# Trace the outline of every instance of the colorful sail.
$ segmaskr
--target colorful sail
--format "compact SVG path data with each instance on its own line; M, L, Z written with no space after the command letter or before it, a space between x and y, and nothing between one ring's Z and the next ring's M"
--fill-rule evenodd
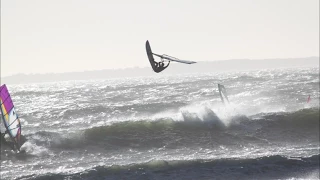
M5 84L1 86L0 87L0 94L1 112L4 125L6 128L7 132L15 145L16 150L20 150L21 142L21 126L20 121L16 112L11 98L7 88Z
M218 88L220 96L221 99L224 104L230 103L229 102L229 100L228 99L226 90L224 86L220 84L218 84Z

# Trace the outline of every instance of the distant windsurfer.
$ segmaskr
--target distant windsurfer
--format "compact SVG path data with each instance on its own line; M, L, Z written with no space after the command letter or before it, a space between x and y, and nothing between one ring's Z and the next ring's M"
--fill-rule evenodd
M3 120L2 127L3 125L6 129L5 133L1 133L1 140L2 140L4 145L8 145L15 151L19 151L20 153L20 149L21 145L27 140L21 135L21 124L18 116L15 110L11 97L7 88L6 84L3 84L0 88L0 96L1 106L0 110L2 119ZM5 138L6 133L7 134L8 134L10 138Z
M218 88L220 96L220 97L222 101L225 105L228 104L229 104L229 100L228 99L226 90L224 86L225 85L218 84Z
M311 99L309 94L307 101L307 103L309 103Z

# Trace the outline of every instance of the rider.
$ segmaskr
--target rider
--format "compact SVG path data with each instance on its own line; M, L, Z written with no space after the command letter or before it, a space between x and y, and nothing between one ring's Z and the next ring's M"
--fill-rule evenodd
M4 146L9 146L12 150L16 150L16 147L14 142L6 140L5 136L8 132L7 129L4 133L0 132L1 133L0 137L1 135L1 144L6 145ZM23 144L28 140L22 135L19 136L21 145Z
M162 60L161 62L157 63L159 62L155 62L154 61L155 65L154 71L158 73L162 71L168 67L170 63L170 60L169 63L165 66L164 67L164 63Z
M7 141L5 138L5 136L7 132L7 129L3 134L1 131L1 144L8 146L12 149L15 149L14 143L10 141Z

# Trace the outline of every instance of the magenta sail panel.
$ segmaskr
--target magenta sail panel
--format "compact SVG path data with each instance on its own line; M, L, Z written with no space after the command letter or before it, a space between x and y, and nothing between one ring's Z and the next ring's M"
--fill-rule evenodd
M3 103L4 107L6 112L2 112L4 113L8 113L13 107L13 103L11 99L10 95L7 88L5 84L3 85L2 85L0 89L1 93L0 97L1 99L1 103Z

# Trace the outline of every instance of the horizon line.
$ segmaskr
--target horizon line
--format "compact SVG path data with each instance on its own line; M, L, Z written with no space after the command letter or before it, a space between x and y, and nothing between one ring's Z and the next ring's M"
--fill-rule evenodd
M2 76L1 75L1 79L19 75L42 75L55 74L59 74L76 73L80 73L97 71L114 70L121 70L139 68L146 68L150 66L145 66L141 67L137 66L131 66L129 67L120 68L100 69L90 70L76 71L60 72L56 72L38 73L18 73L10 75ZM247 60L251 60L255 61L266 60L289 59L293 59L310 58L320 58L319 56L304 56L306 57L282 58L271 58L257 59L253 59L245 58L233 59L217 60L197 61L197 63L208 63L222 61Z

